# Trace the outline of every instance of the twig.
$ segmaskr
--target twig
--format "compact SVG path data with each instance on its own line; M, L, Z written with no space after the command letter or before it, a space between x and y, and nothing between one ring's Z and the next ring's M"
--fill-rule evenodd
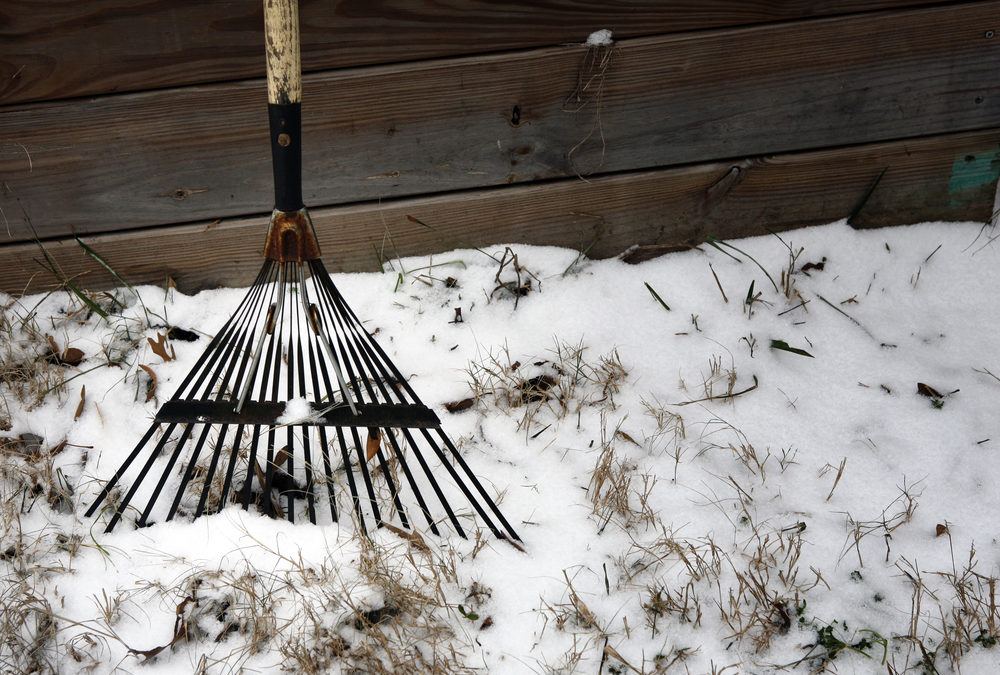
M753 377L754 384L751 386L741 391L735 392L729 392L722 394L710 396L699 399L674 404L672 405L682 406L714 400L724 400L733 398L750 392L756 389L759 385L758 379L755 374Z

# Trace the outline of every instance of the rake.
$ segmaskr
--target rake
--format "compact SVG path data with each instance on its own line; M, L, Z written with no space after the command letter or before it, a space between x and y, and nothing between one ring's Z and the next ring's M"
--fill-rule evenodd
M331 280L322 260L313 226L301 195L301 78L297 0L264 0L270 130L276 202L265 240L263 267L236 310L212 341L86 513L90 518L100 509L111 514L106 529L109 533L130 511L137 526L217 512L233 501L273 517L337 523L347 513L364 533L371 527L423 528L440 535L439 524L449 523L460 536L467 537L462 521L474 511L498 538L521 540L446 433L435 413L424 405L382 348L377 344ZM337 507L346 482L348 505Z

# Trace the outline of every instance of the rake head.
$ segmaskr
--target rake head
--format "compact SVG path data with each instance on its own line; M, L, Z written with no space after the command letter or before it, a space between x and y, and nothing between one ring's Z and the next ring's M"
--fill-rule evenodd
M520 539L441 427L437 414L422 404L408 382L366 330L333 283L320 258L309 218L304 209L294 214L276 212L272 218L262 270L233 315L220 330L86 514L91 517L104 503L111 514L107 532L131 512L137 526L214 512L234 502L289 521L334 522L349 514L363 531L389 523L402 528L425 528L436 534L444 521L465 538L463 519L475 513L497 537Z

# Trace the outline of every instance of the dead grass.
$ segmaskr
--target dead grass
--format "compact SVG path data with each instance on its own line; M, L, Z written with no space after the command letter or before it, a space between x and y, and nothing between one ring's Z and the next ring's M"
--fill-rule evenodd
M546 356L533 358L527 364L513 358L507 346L496 352L488 352L481 360L469 363L467 372L473 397L482 412L498 410L509 416L519 416L518 428L529 432L565 418L579 418L585 408L594 406L615 410L615 398L628 374L616 350L592 360L586 357L587 348L583 343L571 344L557 340Z

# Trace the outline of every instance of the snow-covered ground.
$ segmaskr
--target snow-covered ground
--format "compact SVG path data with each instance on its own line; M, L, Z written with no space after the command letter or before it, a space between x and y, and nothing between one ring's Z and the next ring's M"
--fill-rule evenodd
M365 539L350 525L289 524L231 505L218 514L135 529L128 518L110 535L83 513L246 291L226 288L188 296L152 286L91 297L110 314L106 321L69 293L3 299L1 435L3 631L0 659L4 672L427 672L738 673L788 671L989 673L1000 671L998 591L1000 495L993 460L1000 444L999 249L983 225L944 223L866 231L836 224L701 247L632 266L617 260L588 261L572 250L511 245L520 276L503 245L386 263L384 272L333 276L338 288L442 424L523 540L523 551L482 531L467 539L381 530ZM149 344L170 325L202 334L198 341L169 340L175 359L166 362ZM444 405L468 398L474 406L451 414ZM522 395L526 381L542 391Z

